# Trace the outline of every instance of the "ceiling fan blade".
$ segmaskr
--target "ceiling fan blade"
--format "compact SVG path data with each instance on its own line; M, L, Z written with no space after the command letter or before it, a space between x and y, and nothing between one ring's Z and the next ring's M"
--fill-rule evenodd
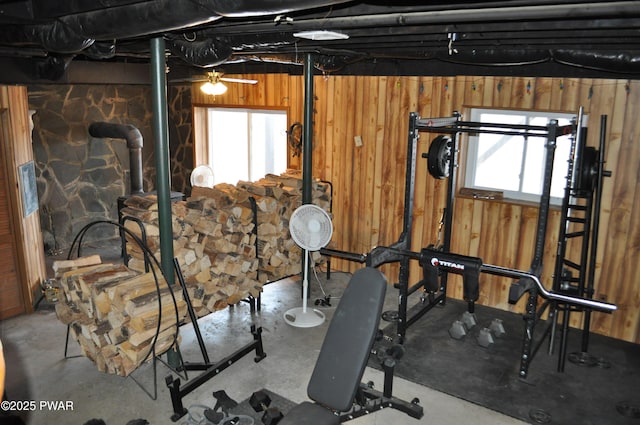
M221 81L237 83L251 84L255 84L259 82L257 80L241 79L231 78L223 77L222 77L218 79L222 80Z
M171 83L186 83L193 82L191 83L200 82L205 82L209 80L207 76L202 76L196 75L198 76L195 76L184 78L169 79L170 84Z

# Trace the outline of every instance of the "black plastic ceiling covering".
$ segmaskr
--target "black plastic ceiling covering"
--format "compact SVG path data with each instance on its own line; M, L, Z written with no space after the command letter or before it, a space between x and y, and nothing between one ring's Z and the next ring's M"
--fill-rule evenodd
M341 3L345 0L262 0L258 1L216 0L155 0L142 2L120 1L102 2L103 8L91 9L87 1L79 1L73 6L62 6L58 12L50 6L46 7L47 14L56 18L47 22L9 24L0 26L0 45L43 49L47 54L68 55L82 54L94 59L108 59L117 53L115 40L133 39L168 33L214 22L224 17L233 18L270 15L320 7ZM168 41L172 53L194 65L205 67L217 65L225 61L232 53L231 47L215 39L189 40L173 38ZM73 7L87 10L73 13Z
M520 0L494 1L472 0L453 0L448 2L403 0L390 4L380 1L363 2L339 0L74 0L62 1L40 0L0 0L0 62L9 58L28 58L37 63L38 77L51 80L59 79L72 60L148 61L150 37L164 36L169 55L202 74L202 68L243 66L242 71L252 64L301 64L304 51L314 53L315 67L325 72L363 73L418 73L437 63L438 73L493 72L514 73L526 66L544 70L560 66L607 73L625 78L640 78L640 1ZM292 34L306 30L330 30L348 34L349 40L303 40Z

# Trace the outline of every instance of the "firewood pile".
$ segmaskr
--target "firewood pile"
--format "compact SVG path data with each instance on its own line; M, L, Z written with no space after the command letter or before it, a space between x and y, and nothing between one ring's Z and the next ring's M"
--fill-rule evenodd
M98 255L54 262L53 267L63 295L56 305L56 314L60 321L69 326L70 336L78 342L83 354L94 362L100 371L123 376L127 376L143 362L153 358L151 351L155 346L155 355L162 354L170 348L176 340L178 325L185 319L187 308L179 284L170 289L158 271L158 285L153 273L140 273L121 264L102 263ZM158 286L161 303L161 310L158 303Z
M301 203L302 180L299 173L291 171L278 176L269 175L257 182L240 182L236 185L221 184L213 188L194 187L188 200L172 202L173 254L178 260L195 313L200 317L252 297L257 298L265 283L302 272L302 252L292 239L288 230L290 216ZM169 288L154 261L159 286L153 274L145 265L145 253L147 249L160 262L160 250L157 197L148 195L127 197L122 213L125 218L127 264L103 264L99 256L82 257L78 259L54 262L54 273L64 295L55 306L58 319L70 327L70 336L78 342L84 355L95 362L100 371L127 376L143 362L168 350L177 339L178 326L186 319L187 307L179 283ZM313 202L328 211L330 207L329 183L313 181ZM132 235L145 242L142 247ZM315 252L314 261L319 262L321 257Z
M299 172L290 170L280 175L268 175L259 181L251 182L240 181L237 185L219 184L213 188L193 187L190 197L185 201L172 202L174 256L178 259L196 314L200 317L225 308L251 296L257 298L265 283L300 273L302 265L302 252L289 235L289 217L301 203L302 180ZM125 227L133 234L141 238L143 226L146 235L146 245L156 258L160 259L157 201L154 196L132 196L126 200L122 213L125 217ZM329 212L330 206L330 192L328 183L313 181L312 202ZM136 243L127 234L127 252L129 256L129 268L144 271L144 255ZM314 253L314 261L320 261L320 254ZM255 202L256 218L252 211Z

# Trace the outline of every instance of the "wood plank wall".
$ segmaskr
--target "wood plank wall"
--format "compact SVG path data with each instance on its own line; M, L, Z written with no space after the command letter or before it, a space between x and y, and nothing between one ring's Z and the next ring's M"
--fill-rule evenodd
M17 268L15 276L19 279L26 312L32 312L36 293L39 287L46 278L46 272L44 256L44 248L39 215L37 211L25 217L23 211L22 199L21 195L22 187L18 174L18 167L33 160L33 153L27 92L26 86L0 86L0 107L6 115L6 120L2 119L4 133L8 143L2 148L7 172L6 177L8 185L8 203L10 210L11 230L14 241L15 254L17 261ZM6 275L2 277L8 279L15 277Z
M17 265L18 261L16 253L16 239L14 233L13 209L11 202L11 192L16 192L8 180L7 175L13 166L9 169L11 162L7 161L4 147L9 146L10 134L8 120L8 111L1 107L0 112L0 165L0 277L0 320L20 314L25 313L25 300L23 296L23 291Z
M377 245L388 245L398 240L402 226L409 112L416 111L422 118L447 116L471 106L494 108L530 109L575 113L581 105L590 116L589 145L598 146L600 115L608 116L606 166L614 175L605 179L600 226L596 276L596 297L617 304L619 309L612 315L594 313L592 331L628 341L640 343L640 278L635 266L640 254L640 177L638 165L640 161L640 81L619 80L507 77L421 77L317 76L315 80L313 175L334 183L334 248L364 254ZM455 206L452 251L480 257L487 263L528 270L533 255L537 209L532 205L458 198ZM290 122L302 121L303 77L282 75L239 75L261 81L255 86L230 84L225 96L209 99L194 86L192 92L194 105L289 106ZM446 181L431 178L426 172L426 160L418 159L412 250L437 242L438 226L445 204ZM513 307L506 302L510 280L482 275L479 303L522 312L522 302ZM555 259L560 212L552 209L547 234L543 280L549 288ZM360 264L334 259L333 269L353 272ZM427 150L435 134L423 133L418 145L418 157ZM460 280L453 278L449 294L460 299L462 290ZM397 279L398 265L386 265L382 268L392 282ZM421 279L417 262L411 267L410 282ZM573 325L578 326L582 315L573 314ZM361 136L364 145L356 147L354 136ZM291 166L300 167L299 158L291 158Z

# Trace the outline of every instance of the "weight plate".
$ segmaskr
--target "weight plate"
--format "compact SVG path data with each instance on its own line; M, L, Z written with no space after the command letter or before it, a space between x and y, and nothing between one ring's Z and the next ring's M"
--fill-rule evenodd
M585 147L582 158L582 162L580 165L578 179L579 177L578 186L577 184L578 189L587 192L591 192L594 190L598 171L598 151L593 147Z
M541 409L531 409L529 412L529 416L535 423L542 424L550 423L552 418L550 414L547 412Z
M598 358L586 352L573 352L568 355L568 360L572 363L582 366L592 367L598 365Z
M602 369L607 369L611 368L611 362L604 358L601 357L597 359L597 366Z
M384 321L391 322L397 322L399 318L399 314L398 311L384 311L381 316Z
M451 139L449 136L441 135L432 140L427 156L428 158L427 164L429 173L434 177L438 179L442 179L449 176L451 151Z
M627 401L623 401L616 404L616 409L618 413L626 417L637 419L640 418L640 406L634 405Z

